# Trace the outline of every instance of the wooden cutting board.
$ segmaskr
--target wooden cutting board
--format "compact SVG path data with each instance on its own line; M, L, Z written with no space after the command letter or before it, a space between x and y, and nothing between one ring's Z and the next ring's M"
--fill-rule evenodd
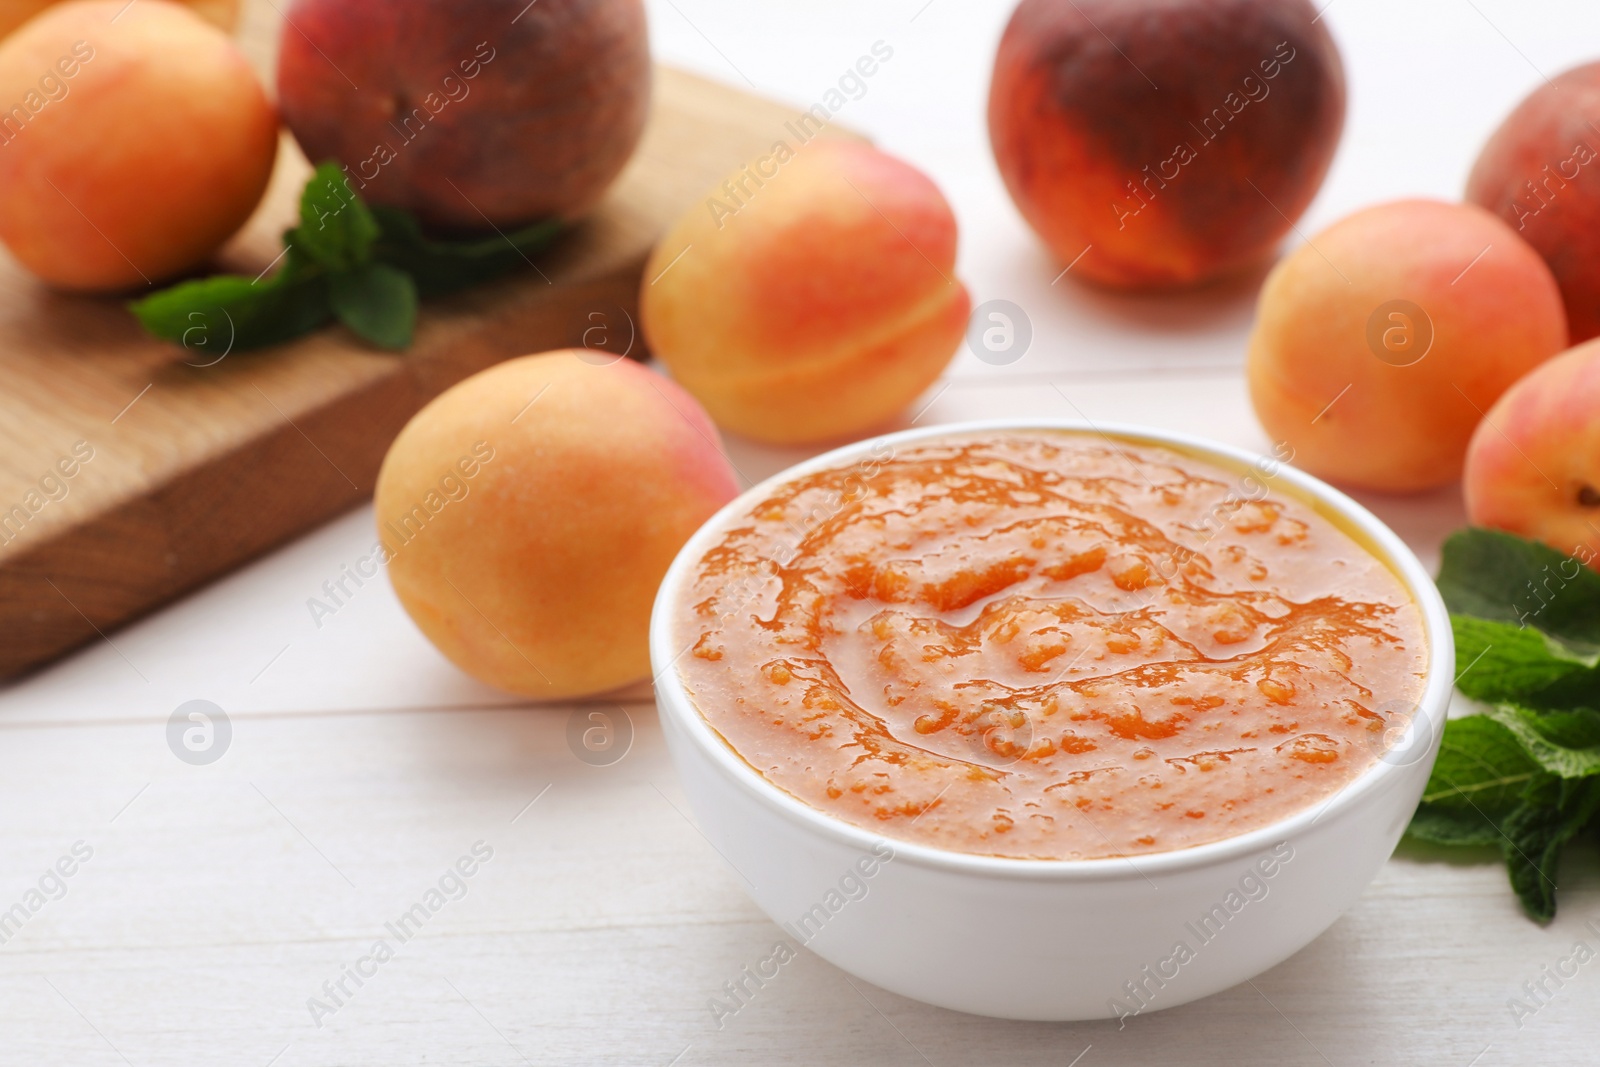
M227 339L196 336L188 349L146 338L118 299L61 295L43 288L0 251L0 679L60 655L302 533L370 497L383 453L408 418L441 390L492 363L522 354L584 343L643 351L633 327L640 272L659 233L737 167L770 148L794 110L672 70L658 69L650 124L633 160L593 216L535 259L537 269L424 306L413 348L400 355L372 350L336 326L282 347L218 359ZM277 171L261 208L221 257L229 269L259 273L279 254L281 230L294 222L298 194L310 167L286 134ZM269 0L246 5L239 39L268 82L281 19Z

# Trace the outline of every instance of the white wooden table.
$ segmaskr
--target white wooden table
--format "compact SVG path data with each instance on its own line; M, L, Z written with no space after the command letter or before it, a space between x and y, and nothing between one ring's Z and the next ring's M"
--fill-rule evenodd
M1581 940L1600 947L1600 863L1586 846L1561 871L1561 917L1545 930L1520 917L1500 868L1402 850L1348 915L1302 953L1252 983L1192 1005L1118 1024L1042 1025L985 1020L926 1007L856 982L806 952L720 1030L707 1000L778 937L690 821L646 693L625 704L533 709L461 677L420 637L383 582L370 583L319 628L305 602L371 543L370 510L362 510L0 694L0 1064L643 1064L778 1063L899 1064L1392 1063L1444 1065L1593 1062L1600 1033L1600 961L1586 965L1518 1028L1507 1002ZM1147 422L1262 448L1238 370L1255 286L1163 299L1109 296L1062 283L1005 198L987 148L982 118L989 62L1009 5L968 0L763 0L655 0L652 27L659 56L807 107L879 39L895 54L840 117L931 172L955 203L964 228L960 270L978 300L1009 298L1030 315L1035 341L1018 363L991 368L965 351L926 399L919 425L1007 412ZM1301 228L1307 233L1362 203L1403 195L1456 196L1480 141L1520 95L1600 45L1600 11L1572 0L1334 0L1325 16L1343 48L1351 85L1351 117L1331 178ZM233 734L224 758L200 767L176 759L165 740L169 715L192 698L225 708ZM1431 562L1443 535L1463 520L1457 493L1368 502ZM610 767L582 763L568 746L569 718L596 710L632 722L632 749ZM387 930L477 844L482 860L404 944ZM730 443L742 474L759 479L801 456ZM2 912L20 902L27 920L7 933ZM368 955L380 938L396 949L380 964Z

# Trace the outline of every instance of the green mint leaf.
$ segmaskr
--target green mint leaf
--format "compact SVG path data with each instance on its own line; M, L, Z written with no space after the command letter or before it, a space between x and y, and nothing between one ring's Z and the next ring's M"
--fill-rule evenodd
M1514 885L1538 886L1538 865L1524 871L1511 871L1506 827L1512 816L1520 813L1518 827L1531 834L1535 809L1529 809L1525 796L1539 785L1557 779L1543 770L1518 741L1517 735L1502 723L1484 714L1447 721L1439 753L1419 805L1407 829L1407 835L1416 840L1451 846L1498 846L1506 860ZM1534 850L1543 857L1542 842ZM1533 905L1543 907L1542 898Z
M368 342L388 350L408 347L414 334L420 296L451 292L532 264L532 257L551 243L563 228L558 220L549 220L486 238L443 240L427 236L413 217L395 208L369 207L355 194L337 163L319 165L302 191L299 224L284 233L286 264L270 279L221 276L178 284L128 305L147 332L216 359L233 351L283 342L305 333L335 317Z
M1407 833L1416 839L1445 844L1500 844L1512 887L1528 915L1543 924L1556 914L1555 873L1562 848L1600 813L1600 688L1600 573L1542 544L1499 531L1470 528L1446 540L1437 584L1449 609L1461 671L1456 684L1462 693L1491 705L1483 714L1447 721L1438 759Z
M365 267L329 275L328 284L332 307L339 320L364 339L382 348L397 350L407 347L412 340L418 309L418 295L412 279L400 270L381 264L369 264Z
M1477 811L1489 818L1507 814L1520 803L1524 791L1541 773L1538 763L1522 746L1514 733L1503 724L1485 714L1447 720L1438 755L1422 798L1422 807Z
M381 232L372 252L375 258L412 276L422 296L442 295L532 265L535 255L547 247L564 228L558 220L548 220L493 236L452 242L426 236L412 215L398 209L378 205L371 208Z
M1542 706L1561 706L1562 702L1585 703L1582 696L1589 691L1600 693L1600 653L1579 651L1535 628L1463 614L1452 614L1451 621L1461 670L1456 686L1466 696L1485 702L1514 701L1536 703ZM1535 699L1540 693L1550 692L1549 699Z
M1445 542L1437 585L1452 613L1514 624L1532 626L1558 639L1579 654L1600 653L1600 573L1540 543L1503 532L1472 527L1455 533Z
M327 162L317 167L302 193L300 208L300 224L286 235L286 240L303 250L310 260L331 271L351 270L370 262L372 245L379 236L379 227L371 211L351 187L337 163Z
M291 249L284 266L272 277L256 280L241 276L221 275L182 283L131 303L130 309L148 333L186 347L206 360L219 359L229 353L278 343L303 334L327 321L333 315L321 273Z
M1496 825L1480 812L1470 807L1451 808L1424 804L1414 814L1406 832L1410 838L1435 844L1454 846L1499 846L1501 841L1500 832Z
M1541 734L1551 742L1569 749L1584 749L1600 747L1600 712L1589 706L1565 711L1545 711L1534 717Z
M1499 704L1487 710L1485 716L1501 724L1512 734L1525 753L1545 771L1562 779L1584 778L1600 774L1600 712L1587 708L1563 712L1542 713L1510 704Z
M1540 923L1548 923L1556 913L1555 879L1561 848L1588 824L1600 808L1600 779L1560 779L1547 776L1530 787L1522 804L1500 825L1505 837L1503 848L1511 884L1529 917Z

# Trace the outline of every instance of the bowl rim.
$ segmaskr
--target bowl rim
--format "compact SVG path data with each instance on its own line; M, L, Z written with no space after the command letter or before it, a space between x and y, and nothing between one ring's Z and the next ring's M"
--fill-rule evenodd
M1400 537L1359 502L1286 461L1186 433L1121 422L1099 423L1081 419L1037 417L982 419L890 432L843 445L781 470L739 494L706 520L679 550L657 590L649 627L650 656L657 706L690 743L748 796L817 835L866 853L884 841L892 847L895 860L956 872L1011 879L1075 881L1138 878L1198 869L1264 852L1351 808L1432 757L1440 741L1454 684L1454 643L1447 610L1430 574ZM1252 468L1264 482L1282 481L1304 499L1330 510L1369 541L1364 547L1393 570L1419 608L1428 649L1424 686L1409 730L1429 729L1429 752L1417 761L1398 763L1379 760L1327 798L1253 830L1183 849L1089 859L1032 859L963 852L923 844L868 830L807 804L762 776L719 735L696 707L675 667L687 647L675 650L671 639L672 609L680 586L728 520L782 483L858 458L885 444L896 445L963 434L1030 430L1094 435L1116 442L1164 447L1244 473ZM1263 461L1277 466L1269 476L1259 466Z

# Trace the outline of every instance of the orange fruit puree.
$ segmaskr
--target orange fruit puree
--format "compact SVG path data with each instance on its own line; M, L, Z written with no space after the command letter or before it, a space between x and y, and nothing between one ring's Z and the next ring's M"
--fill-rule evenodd
M677 669L701 715L740 757L773 784L820 811L886 836L962 852L1025 858L1080 859L1183 849L1264 826L1330 796L1382 756L1385 735L1408 720L1422 689L1426 650L1420 612L1395 573L1304 501L1267 490L1267 480L1162 448L1118 443L1091 433L1032 430L950 436L879 448L856 463L790 480L723 525L719 541L699 560L676 605Z

